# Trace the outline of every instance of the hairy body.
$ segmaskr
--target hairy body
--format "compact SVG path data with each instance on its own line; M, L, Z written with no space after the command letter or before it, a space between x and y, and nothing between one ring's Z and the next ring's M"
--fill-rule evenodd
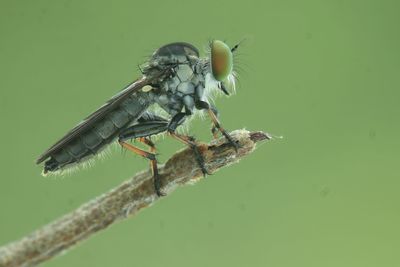
M180 141L189 145L196 151L194 139L189 137L175 134L176 128L185 123L186 118L203 109L209 111L216 127L229 139L229 135L221 128L216 116L216 109L210 103L211 91L219 89L228 94L222 81L215 80L209 58L200 58L198 50L191 44L179 42L166 45L156 50L142 69L143 77L129 85L123 90L112 98L104 105L79 124L38 158L37 163L45 161L43 174L61 171L80 163L85 162L100 152L109 144L117 139L122 146L151 160L153 172L156 172L155 150L154 144L147 138L160 133L167 132ZM150 153L134 147L124 141L137 138L151 147ZM155 105L163 109L168 116L164 117L157 113L151 112L149 108ZM197 150L200 165L201 163L201 156ZM227 75L228 79L233 77ZM205 174L206 170L202 168Z

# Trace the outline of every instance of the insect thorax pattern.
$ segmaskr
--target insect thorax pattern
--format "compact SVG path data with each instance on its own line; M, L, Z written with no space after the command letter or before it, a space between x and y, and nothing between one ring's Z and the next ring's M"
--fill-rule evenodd
M145 75L151 75L152 69L154 68L158 69L169 68L171 69L171 74L158 84L153 85L153 89L149 93L150 98L169 114L173 116L180 112L183 110L188 114L192 114L198 101L207 101L204 96L205 86L205 77L207 70L207 63L203 60L199 59L198 54L193 53L193 50L178 49L173 47L169 51L165 51L168 47L163 47L162 53L160 55L159 50L155 52L144 72Z

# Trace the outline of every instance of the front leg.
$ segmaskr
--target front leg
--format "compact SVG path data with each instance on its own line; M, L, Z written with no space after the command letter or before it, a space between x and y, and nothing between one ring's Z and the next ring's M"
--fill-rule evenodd
M218 118L212 109L208 109L208 112L211 119L215 127L216 128L220 131L222 135L224 135L227 140L228 140L229 144L233 146L236 151L240 148L239 144L234 140L233 139L230 135L221 125L218 119Z
M204 101L200 100L199 100L195 102L195 105L198 110L207 110L212 109L217 118L218 116L218 112L214 106ZM214 123L212 123L211 132L215 140L216 139L218 138L217 132L218 132L217 128L216 128Z
M212 122L211 132L215 140L216 139L218 138L218 133L217 135L218 130L214 123ZM214 106L210 106L210 108L218 119L219 115L218 117L219 114L218 111Z
M205 163L204 158L202 154L194 137L185 135L179 134L175 132L177 127L184 122L186 115L188 114L180 112L182 113L180 113L176 114L171 120L168 126L168 130L167 130L170 136L179 141L190 147L193 151L195 156L195 158L203 174L204 177L208 174L209 174L205 166Z
M217 130L221 132L221 134L225 136L225 137L228 141L234 148L237 151L240 146L239 145L221 125L221 124L217 116L218 112L215 106L210 106L207 102L203 101L197 101L196 104L196 108L199 109L206 109L212 121L213 125L213 126L211 130L214 137L215 138L217 138L217 133L216 135Z

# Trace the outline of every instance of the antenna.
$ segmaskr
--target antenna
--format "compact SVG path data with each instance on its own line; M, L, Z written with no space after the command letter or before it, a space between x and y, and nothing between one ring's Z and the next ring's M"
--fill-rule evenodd
M231 51L232 53L235 52L242 43L242 42L246 40L244 37L242 40L233 47L232 46Z

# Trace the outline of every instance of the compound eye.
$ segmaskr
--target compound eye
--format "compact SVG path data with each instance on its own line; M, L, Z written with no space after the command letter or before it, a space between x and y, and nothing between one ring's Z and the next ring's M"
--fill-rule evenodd
M211 59L212 73L215 79L219 81L221 81L225 80L232 71L233 67L233 56L231 51L229 47L224 42L217 40L213 40L210 45L211 49Z

